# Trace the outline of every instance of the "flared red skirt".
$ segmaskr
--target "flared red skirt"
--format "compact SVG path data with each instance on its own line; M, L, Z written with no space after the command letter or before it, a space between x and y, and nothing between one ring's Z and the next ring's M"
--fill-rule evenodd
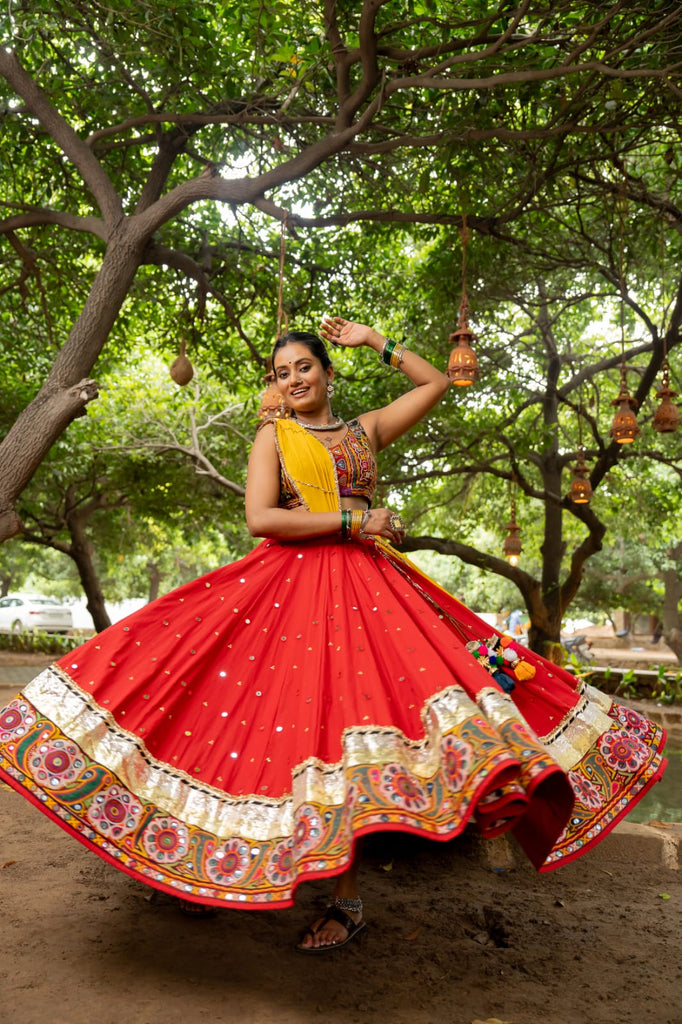
M500 635L389 547L322 540L294 544L265 541L245 558L175 590L106 630L40 674L0 712L0 775L71 834L117 867L153 886L199 902L245 907L288 906L300 881L339 873L348 865L356 837L378 830L404 830L444 841L456 836L473 820L487 837L511 829L538 870L550 870L580 855L604 835L663 772L663 730L529 651L486 659Z

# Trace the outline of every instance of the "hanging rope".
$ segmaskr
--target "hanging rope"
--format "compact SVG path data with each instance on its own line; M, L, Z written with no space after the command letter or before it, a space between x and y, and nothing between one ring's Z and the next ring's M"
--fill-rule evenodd
M279 338L282 334L282 321L284 320L286 330L288 330L289 319L283 308L283 285L286 245L285 235L288 216L288 212L281 223L280 248L279 271L278 298L277 325L277 337Z
M670 386L670 377L671 371L667 351L666 312L666 285L665 274L666 270L664 229L662 221L660 227L661 292L662 319L661 324L661 336L663 357L660 368L661 374L661 386L656 396L660 401L654 412L652 423L655 430L661 434L675 433L678 428L680 419L679 407L671 400L679 395Z
M469 303L466 288L466 273L467 269L466 260L466 250L470 237L467 222L467 215L463 211L462 216L462 224L460 230L460 235L462 247L462 293L459 314L459 327L468 326Z
M627 197L625 180L619 190L617 201L619 222L619 274L621 349L620 388L618 396L610 403L617 408L612 421L610 436L619 444L630 444L639 436L640 430L635 413L638 406L637 400L630 395L627 385L627 370L625 350L625 298L626 292L624 272L624 216L627 206Z
M269 355L266 360L265 388L257 415L260 420L275 418L288 418L290 412L276 386L271 358ZM277 340L283 335L282 326L284 321L284 331L288 331L289 319L283 308L283 288L285 256L286 252L285 235L289 214L286 213L281 223L278 292L277 321Z
M625 289L624 266L624 210L627 200L625 185L624 182L621 186L620 193L618 200L619 220L619 278L621 345L621 356L622 372L624 375L625 369Z

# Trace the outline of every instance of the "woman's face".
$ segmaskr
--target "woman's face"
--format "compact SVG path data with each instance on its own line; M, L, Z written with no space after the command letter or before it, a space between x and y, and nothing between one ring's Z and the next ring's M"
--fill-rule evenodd
M327 384L333 379L333 370L331 366L325 370L317 357L313 355L306 345L295 342L290 342L276 352L274 360L274 371L277 385L287 405L296 412L313 413L328 408Z

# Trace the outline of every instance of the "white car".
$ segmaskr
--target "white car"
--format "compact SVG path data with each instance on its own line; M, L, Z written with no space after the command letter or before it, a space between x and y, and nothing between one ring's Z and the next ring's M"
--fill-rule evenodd
M39 595L19 594L10 594L0 599L0 632L16 633L41 631L41 632L66 634L72 627L72 614L71 609L63 605L58 599Z

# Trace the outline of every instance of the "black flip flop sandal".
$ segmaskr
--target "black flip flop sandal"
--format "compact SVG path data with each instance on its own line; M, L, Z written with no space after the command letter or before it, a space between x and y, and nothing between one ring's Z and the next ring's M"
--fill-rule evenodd
M303 938L309 935L315 935L328 921L333 920L342 925L348 933L345 939L322 946L314 947L305 947L299 944L295 947L296 951L305 954L320 954L340 949L351 941L366 925L365 920L355 923L349 915L339 908L332 905L327 910L318 927L314 932L311 928L306 929Z

